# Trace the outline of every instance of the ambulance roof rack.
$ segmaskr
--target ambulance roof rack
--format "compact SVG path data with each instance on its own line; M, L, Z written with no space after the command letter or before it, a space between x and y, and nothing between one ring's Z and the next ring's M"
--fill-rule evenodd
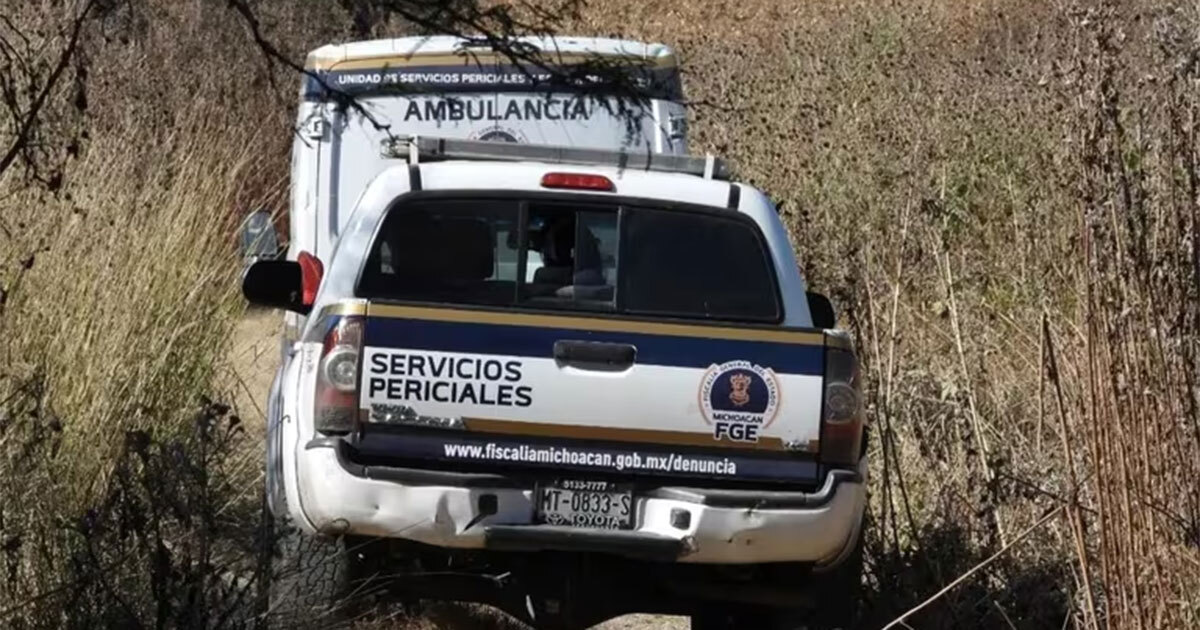
M421 161L464 160L508 161L526 161L578 165L605 166L626 169L687 174L701 176L707 179L730 180L731 174L725 161L710 154L704 157L646 152L631 153L622 151L549 145L521 144L439 137L398 135L384 140L381 150L384 157L408 160L409 164L417 164Z

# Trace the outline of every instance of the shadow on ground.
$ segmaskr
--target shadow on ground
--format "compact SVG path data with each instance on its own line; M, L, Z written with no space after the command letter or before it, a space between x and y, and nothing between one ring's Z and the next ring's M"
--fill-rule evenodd
M1071 597L1061 586L1072 582L1069 567L1050 559L1051 554L1027 553L1020 555L1004 555L895 627L916 629L969 628L1020 630L1059 629L1070 626ZM899 552L883 548L880 539L868 541L861 619L858 628L869 630L881 628L913 608L985 560L997 549L974 542L966 528L950 524L928 529L921 536L921 550L912 548ZM387 616L356 626L356 630L394 629L415 630L520 630L528 627L498 611L485 606L447 603L426 605L408 617ZM689 627L686 618L639 615L615 619L599 627L603 630L683 630Z
M1070 595L1062 590L1062 585L1071 583L1068 567L1037 553L1020 556L1003 556L904 621L910 628L1008 628L1021 629L1064 628L1071 610ZM921 549L909 551L868 550L865 587L863 595L861 629L880 628L918 605L983 561L997 549L972 544L964 528L949 524L923 532Z

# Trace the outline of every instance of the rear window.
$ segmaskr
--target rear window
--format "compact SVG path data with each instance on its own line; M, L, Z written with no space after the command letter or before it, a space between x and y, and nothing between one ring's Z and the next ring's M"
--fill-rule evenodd
M738 215L568 200L445 199L407 200L392 207L379 230L359 282L359 296L398 301L629 313L670 317L775 322L781 318L775 279L767 249L756 225Z
M778 318L775 283L766 252L755 226L741 221L704 214L636 208L626 213L623 220L625 243L620 290L626 310L635 313L774 321Z

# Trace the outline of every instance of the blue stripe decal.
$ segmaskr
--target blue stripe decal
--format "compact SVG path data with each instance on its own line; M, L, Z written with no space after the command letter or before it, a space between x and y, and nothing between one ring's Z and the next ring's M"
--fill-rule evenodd
M642 365L701 368L731 360L746 360L781 373L808 375L823 375L824 347L818 346L772 342L568 329L560 329L494 324L449 322L411 319L370 317L366 323L366 345L459 353L517 356L552 359L555 341L568 340L632 344L637 348L636 363Z
M581 66L570 64L558 68L559 80L555 80L542 70L535 68L491 64L477 65L465 60L459 65L408 66L402 65L388 67L385 62L375 68L344 70L316 70L304 77L303 99L311 101L324 99L328 96L326 87L350 95L392 94L410 98L424 96L443 97L448 94L470 93L490 96L496 93L577 93L588 96L626 96L635 85L646 98L682 101L682 89L679 71L676 67L648 68L632 65L622 69L626 77L610 74L600 86L581 81L574 85L565 83L568 74ZM536 80L540 74L546 78Z

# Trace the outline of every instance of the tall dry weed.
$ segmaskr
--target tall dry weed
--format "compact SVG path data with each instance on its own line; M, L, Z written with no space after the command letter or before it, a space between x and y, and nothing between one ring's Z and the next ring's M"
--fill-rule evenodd
M252 207L277 208L285 196L292 84L280 88L234 17L219 4L150 1L109 6L102 25L89 32L81 62L88 68L81 118L54 119L54 124L81 124L61 182L35 186L14 168L0 184L4 228L0 244L0 460L0 627L226 627L246 620L225 613L244 606L260 483L258 445L226 430L237 423L215 399L231 400L226 358L230 335L245 306L236 291L240 266L234 236L241 214ZM31 20L20 27L52 38L55 13L30 6L5 18ZM287 37L308 28L323 28L318 11L301 12L281 4L271 18L291 20Z
M790 223L799 260L814 287L832 294L866 361L874 426L866 628L884 625L954 581L956 585L904 621L913 627L1195 627L1200 609L1197 532L1196 327L1196 12L1189 3L902 0L888 3L828 0L808 3L730 2L612 2L592 7L581 26L595 32L665 40L680 49L693 108L694 147L732 156L741 174L772 193ZM960 582L955 581L1003 548L1005 552ZM1011 546L1030 525L1043 524Z
M119 480L115 474L130 456L128 437L137 431L169 442L190 435L202 395L221 396L219 371L234 323L243 308L235 292L238 263L228 240L233 227L228 210L239 189L238 177L258 159L246 145L231 144L213 132L183 127L159 146L131 153L129 138L103 137L94 141L86 158L71 171L77 179L60 198L18 194L7 200L23 230L26 261L0 321L0 351L5 361L0 383L4 401L4 459L0 461L3 533L12 546L7 561L10 573L0 594L1 609L65 588L64 582L79 578L69 561L71 550L89 539L75 526L79 517L98 510L97 520L111 519L104 506ZM133 186L126 173L152 159L172 171ZM218 505L240 497L225 487Z
M1141 628L1200 625L1200 528L1200 494L1194 481L1200 473L1200 391L1195 386L1200 345L1200 270L1196 236L1200 234L1200 193L1195 123L1200 107L1194 88L1200 76L1200 44L1194 35L1200 23L1195 7L1164 7L1138 14L1120 5L1077 13L1081 55L1077 67L1079 115L1076 189L1078 230L1075 276L1081 307L1044 327L1048 379L1053 388L1064 466L1067 470L1079 578L1091 584L1082 618L1098 626Z

